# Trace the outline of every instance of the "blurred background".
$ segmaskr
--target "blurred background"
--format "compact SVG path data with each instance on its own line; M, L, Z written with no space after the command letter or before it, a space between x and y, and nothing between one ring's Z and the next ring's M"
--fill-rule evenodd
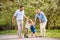
M16 20L14 20L15 22L14 26L12 23L12 17L16 10L19 9L20 5L24 5L25 9L25 13L27 17L28 16L34 21L35 10L38 9L39 9L44 12L48 20L48 22L46 26L47 31L47 35L50 35L51 38L51 36L54 37L60 38L59 34L60 36L60 29L59 31L60 27L60 0L0 0L0 34L11 34L9 33L13 34L17 34L17 29ZM39 31L39 22L37 18L37 24L36 27L38 33ZM24 21L24 26L25 24L25 19ZM53 35L54 36L52 36L52 35Z

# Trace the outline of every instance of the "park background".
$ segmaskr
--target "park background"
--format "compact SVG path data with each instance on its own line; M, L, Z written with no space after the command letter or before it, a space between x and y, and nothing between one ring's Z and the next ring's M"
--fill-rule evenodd
M0 0L0 35L12 35L17 34L17 29L16 20L14 20L15 22L15 24L12 24L12 17L16 10L19 9L20 5L24 5L25 9L25 12L26 16L30 16L28 17L30 18L34 21L35 10L38 9L42 10L45 14L48 20L47 27L46 25L47 33L46 32L47 37L49 37L60 38L60 0ZM36 24L37 35L41 35L38 33L40 32L39 29L39 21L37 18L37 26ZM25 18L24 20L24 26L25 24ZM24 34L24 29L22 33ZM31 32L30 31L30 33L31 33Z

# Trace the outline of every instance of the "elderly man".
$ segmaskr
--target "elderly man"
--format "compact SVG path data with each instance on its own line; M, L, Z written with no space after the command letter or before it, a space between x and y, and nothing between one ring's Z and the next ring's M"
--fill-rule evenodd
M44 13L45 12L43 12L38 9L36 10L35 21L35 25L36 23L37 16L40 22L40 25L41 37L45 36L43 37L47 36L45 35L46 33L46 29L45 28L47 23L47 19Z

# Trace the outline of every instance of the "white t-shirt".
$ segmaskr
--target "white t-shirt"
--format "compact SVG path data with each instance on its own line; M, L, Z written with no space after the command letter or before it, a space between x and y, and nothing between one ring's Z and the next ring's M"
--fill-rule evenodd
M29 25L28 21L27 19L26 24L25 28L31 29L30 28L30 23Z
M24 15L25 17L24 13L24 9L23 11L17 10L16 11L14 15L16 18L16 20L20 21L18 20L23 20Z

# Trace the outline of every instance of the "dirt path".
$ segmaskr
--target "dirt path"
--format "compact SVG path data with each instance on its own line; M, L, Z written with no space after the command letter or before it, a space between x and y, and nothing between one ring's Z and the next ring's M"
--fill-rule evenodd
M0 40L17 40L21 40L17 38L19 37L16 35L0 35ZM22 40L60 40L60 39L54 38L42 37L38 38L22 38Z

